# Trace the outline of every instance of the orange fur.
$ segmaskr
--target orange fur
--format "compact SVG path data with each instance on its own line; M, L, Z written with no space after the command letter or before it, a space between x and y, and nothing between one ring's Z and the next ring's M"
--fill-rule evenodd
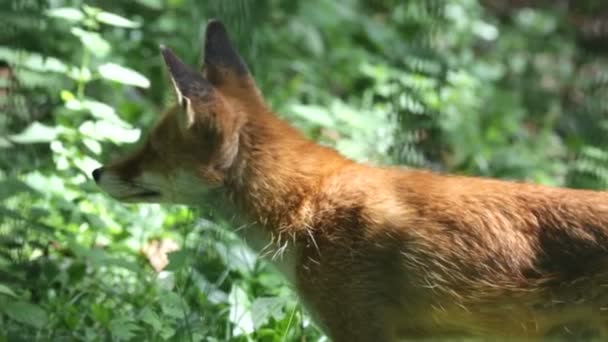
M307 139L267 109L247 69L230 45L222 25L214 21L208 25L205 69L202 77L171 75L188 106L192 106L194 120L184 127L184 110L175 106L163 116L142 148L121 161L110 164L94 176L102 188L121 200L196 204L203 197L182 198L178 187L154 187L187 171L195 175L190 187L205 189L205 200L247 226L244 238L263 241L256 247L270 256L288 276L317 323L335 341L394 341L400 338L482 337L534 339L550 336L608 336L608 278L608 193L555 188L522 183L445 175L399 168L379 168L355 163ZM197 82L206 95L201 98L180 82ZM174 64L171 73L185 66Z

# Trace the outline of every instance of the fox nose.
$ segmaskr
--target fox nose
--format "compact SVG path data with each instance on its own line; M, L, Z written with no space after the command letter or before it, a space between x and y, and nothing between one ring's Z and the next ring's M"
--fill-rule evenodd
M95 181L95 182L99 182L100 179L103 172L103 166L92 171L92 176Z

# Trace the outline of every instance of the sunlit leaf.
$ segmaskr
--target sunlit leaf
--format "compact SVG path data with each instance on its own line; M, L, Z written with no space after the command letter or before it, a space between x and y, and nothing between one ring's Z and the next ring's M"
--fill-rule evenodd
M56 127L48 126L43 124L39 122L32 122L25 130L20 133L10 136L10 140L14 142L22 144L39 143L46 143L56 139L61 130Z
M230 320L235 326L233 330L233 335L237 336L246 335L252 333L255 329L253 321L252 314L250 309L251 305L247 293L241 288L235 285L234 285L229 296L230 311L229 316Z
M271 318L273 318L276 320L281 320L285 315L283 308L285 303L283 299L279 297L260 297L255 299L251 306L252 318L254 325L256 329L260 328L263 325L268 323Z
M62 97L66 103L66 107L69 109L78 111L79 110L88 110L92 115L94 117L102 121L107 121L113 124L116 124L125 128L131 128L131 125L126 122L119 117L114 108L102 102L93 100L86 99L81 101L75 98L71 97L67 94L62 93Z
M67 90L63 90L60 92L60 96L63 101L67 102L76 99L75 95L71 92Z
M87 31L77 27L71 29L72 34L78 37L87 50L88 50L96 56L102 58L106 56L110 52L111 48L110 44L97 32Z
M97 155L101 153L102 151L102 147L100 143L96 140L93 139L83 138L82 143L92 152Z
M48 16L58 18L64 19L75 22L83 20L85 16L79 9L71 7L63 7L59 8L49 9L46 13Z
M102 77L111 80L121 83L131 85L147 88L150 86L150 81L146 77L135 71L131 69L117 64L111 63L107 63L100 66L98 70Z
M163 1L161 0L137 0L135 1L143 5L152 9L159 10L161 10L163 7Z
M132 21L128 19L113 13L103 11L97 14L96 18L99 22L114 26L128 28L136 28L141 26L140 23Z
M139 138L141 133L139 129L127 128L120 126L108 121L85 121L79 128L79 132L97 140L109 140L118 143L131 143L137 141Z
M335 123L333 119L328 112L327 109L317 106L305 105L301 105L297 104L292 106L291 109L292 113L309 122L320 126L327 127L333 127Z
M62 73L66 72L68 68L65 63L56 58L41 55L36 53L19 51L4 47L0 47L0 58L5 60L14 65L22 66L35 71L46 72L53 72Z

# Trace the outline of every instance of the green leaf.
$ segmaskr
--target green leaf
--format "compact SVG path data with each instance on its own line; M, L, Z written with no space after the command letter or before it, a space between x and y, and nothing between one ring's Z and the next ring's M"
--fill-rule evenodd
M302 105L298 104L291 107L292 112L303 119L309 122L320 126L327 127L334 127L335 123L333 118L330 115L326 109L318 106Z
M67 90L63 90L60 92L60 96L63 101L68 102L76 99L75 95L71 92Z
M102 77L111 80L124 84L137 86L147 88L150 86L150 81L146 77L135 71L131 69L117 64L111 63L107 63L100 66L98 70Z
M0 137L0 148L11 148L13 145L9 140L3 137Z
M162 322L158 314L149 308L147 307L142 310L142 311L140 315L142 321L148 324L152 327L155 332L161 330L162 328Z
M26 222L30 225L29 228L35 229L43 233L51 233L55 231L55 229L51 227L41 223L30 220L30 218L25 216L18 212L14 210L8 209L4 207L0 206L0 222L7 218Z
M163 0L137 0L135 1L142 5L143 5L152 9L158 10L162 10L164 5Z
M262 297L255 299L251 306L252 318L256 330L265 324L269 322L270 318L273 318L278 321L282 319L285 315L283 308L285 303L283 299L279 297Z
M250 307L251 304L247 294L243 289L233 284L229 299L230 308L229 313L229 319L235 326L233 330L233 335L237 336L250 334L255 330Z
M19 301L7 303L2 309L6 315L15 320L39 329L43 327L47 322L48 319L45 311L37 305L27 302Z
M128 19L113 13L103 11L97 14L96 18L99 22L114 26L128 28L136 28L141 26L140 23L132 21Z
M1 294L13 297L14 298L18 298L17 294L9 287L8 286L1 283L0 284L0 294Z
M79 132L91 138L98 140L109 140L118 143L131 143L137 141L139 138L141 133L139 129L131 129L120 126L108 121L99 121L95 122L91 121L85 121L79 128Z
M71 7L63 7L59 8L56 8L46 11L46 14L51 17L59 18L64 19L71 21L77 22L83 20L85 17L83 13L79 9Z
M70 94L62 92L62 98L64 98L66 108L77 111L84 110L88 110L92 115L94 117L100 120L110 122L114 124L117 124L125 128L132 128L129 124L120 118L114 109L114 108L102 102L97 101L93 100L85 100L81 101L70 96Z
M57 127L48 126L38 122L33 122L25 129L20 133L13 135L9 137L11 141L22 144L39 143L47 143L56 139L60 131Z
M107 56L111 49L110 44L106 40L102 38L100 34L96 32L87 31L76 27L71 29L71 33L78 37L87 50L88 50L96 56L100 58Z
M15 195L24 192L34 192L28 185L21 181L13 178L10 178L5 180L0 181L0 202Z
M55 58L45 56L35 53L18 51L10 48L0 47L0 58L5 60L12 64L21 66L35 71L65 73L68 69L65 63Z
M162 310L165 315L180 319L183 319L185 314L185 310L187 310L187 305L184 301L183 298L174 292L166 292L164 295L160 296L160 302Z
M109 321L112 315L111 310L107 307L100 303L93 303L90 308L91 316L92 317L94 321L98 322L104 325Z
M128 321L124 322L129 318L123 317L117 317L111 321L109 325L109 329L113 337L118 340L128 340L132 339L135 335L135 333L138 329L137 325Z
M169 263L165 268L165 270L170 271L176 271L184 267L186 264L188 254L186 250L182 250L178 251L172 252L168 254Z

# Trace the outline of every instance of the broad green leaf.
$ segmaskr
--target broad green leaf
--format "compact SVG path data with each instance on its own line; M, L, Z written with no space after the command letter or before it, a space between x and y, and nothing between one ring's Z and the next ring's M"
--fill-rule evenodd
M285 315L283 308L285 303L283 299L279 297L261 297L254 300L251 307L252 317L253 322L256 329L269 322L270 318L274 318L276 320L281 320Z
M77 22L83 20L85 17L83 13L79 9L71 7L63 7L59 8L56 8L46 11L46 14L51 17L59 18L64 19L71 21Z
M140 23L132 21L128 19L113 13L103 11L97 14L96 18L99 22L114 26L128 28L136 28L141 26Z
M98 70L102 77L111 80L121 83L140 87L147 88L150 86L150 81L146 77L135 71L131 69L117 64L111 63L107 63L100 66Z
M32 122L25 130L20 133L13 135L9 137L11 141L22 144L39 143L46 143L55 140L60 132L60 128L48 126L38 122Z
M19 301L7 303L2 309L4 313L13 319L20 322L31 326L40 329L46 324L48 319L45 311L37 305L27 302Z
M97 32L87 31L77 27L71 28L71 33L78 37L87 50L88 50L96 56L102 58L106 56L110 52L111 48L110 44Z
M0 294L6 295L9 296L16 298L18 297L16 293L9 287L8 286L1 283L0 284Z
M170 271L176 271L184 267L186 264L188 254L186 250L181 250L179 251L175 251L167 254L169 260L169 264L165 267L165 270Z

